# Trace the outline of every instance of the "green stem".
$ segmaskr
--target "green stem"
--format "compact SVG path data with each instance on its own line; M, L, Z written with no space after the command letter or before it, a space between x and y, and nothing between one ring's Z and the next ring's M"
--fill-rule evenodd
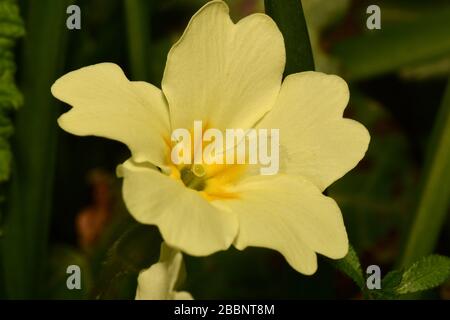
M149 63L149 53L150 25L149 23L150 19L149 8L150 2L146 0L124 0L127 26L128 46L129 49L131 73L133 80L149 80L149 74L150 70Z
M306 23L301 2L300 0L264 0L266 13L274 19L283 35L286 49L286 66L284 75L286 76L290 74L310 70L314 70L314 62Z
M17 113L13 143L14 160L13 172L8 201L8 213L2 242L5 283L8 297L25 299L39 297L46 261L45 257L48 238L48 228L52 201L56 138L56 119L58 111L55 100L50 93L50 86L61 73L62 62L65 55L66 9L73 1L69 0L42 0L28 2L27 33L23 47L22 80L21 84L25 98L25 106Z
M440 110L437 116L435 126L430 141L422 184L422 191L420 195L415 217L410 230L400 264L402 267L406 267L420 258L433 252L436 243L447 214L450 202L450 79L449 79Z

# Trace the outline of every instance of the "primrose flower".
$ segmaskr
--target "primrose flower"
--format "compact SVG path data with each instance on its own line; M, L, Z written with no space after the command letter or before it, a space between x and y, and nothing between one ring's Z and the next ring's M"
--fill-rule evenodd
M169 247L163 242L161 246L160 257L159 262L153 265L149 268L140 272L138 279L138 285L135 300L192 300L193 298L190 293L184 291L178 292L174 291L179 281L183 279L183 260L182 253L174 249Z
M51 90L55 97L73 106L71 110L61 116L58 121L61 128L75 135L96 135L125 143L131 151L131 158L119 167L118 174L123 177L123 196L130 213L139 222L158 226L165 242L170 246L194 256L204 256L234 246L241 250L249 246L264 247L279 251L294 269L304 274L313 274L317 268L317 253L336 259L344 257L348 250L348 239L340 210L334 200L322 194L327 187L354 167L364 157L370 138L368 132L360 123L342 117L349 98L348 86L340 77L316 72L304 72L290 75L282 81L285 59L285 49L282 35L273 20L265 14L253 14L234 24L230 18L227 5L221 1L212 1L203 6L192 18L180 40L174 45L168 54L161 90L149 83L129 81L117 65L106 63L90 66L68 73L55 82ZM274 175L262 175L252 166L244 164L181 165L174 163L171 157L173 130L180 128L191 130L195 121L201 121L205 127L224 131L231 128L262 128L279 130L280 169Z

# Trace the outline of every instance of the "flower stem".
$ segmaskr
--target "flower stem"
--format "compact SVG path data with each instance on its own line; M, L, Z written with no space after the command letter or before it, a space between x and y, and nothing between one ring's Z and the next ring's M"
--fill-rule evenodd
M149 79L150 68L148 63L150 58L149 53L150 23L149 25L150 17L149 8L151 1L143 0L125 0L124 2L125 8L127 27L128 47L131 73L133 80L148 81Z
M266 13L274 19L283 35L286 49L286 66L284 75L286 76L290 74L305 71L314 70L314 62L306 23L301 2L300 0L264 0Z
M428 150L424 174L421 187L422 191L419 197L418 203L414 220L411 226L403 254L400 264L401 267L406 267L418 259L433 252L435 246L449 207L450 201L450 77L449 79L440 110L436 119Z

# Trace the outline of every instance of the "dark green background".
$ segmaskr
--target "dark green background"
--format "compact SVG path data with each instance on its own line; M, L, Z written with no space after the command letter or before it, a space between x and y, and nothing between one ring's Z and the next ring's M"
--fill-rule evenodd
M82 29L69 31L65 28L66 7L75 1L59 0L19 0L26 33L15 46L16 81L25 101L19 111L8 113L14 121L15 133L11 141L13 153L11 180L3 183L4 200L1 220L5 233L0 239L0 298L134 298L136 275L139 269L157 259L160 239L155 228L134 227L122 241L116 242L134 223L124 208L120 195L120 180L115 178L115 167L130 156L126 146L106 139L70 136L56 126L56 117L67 109L50 96L50 85L64 73L84 66L101 62L113 62L120 65L131 80L146 80L159 87L169 47L177 40L190 18L206 1L196 0L139 1L133 0L76 0L82 12ZM430 137L444 93L450 66L450 3L446 1L350 1L343 10L329 14L327 0L312 9L307 0L303 3L308 29L318 35L315 51L332 61L332 69L315 58L317 70L337 73L349 82L351 99L346 115L364 124L372 134L369 151L359 166L330 187L326 193L335 199L342 210L350 240L362 260L363 269L371 264L381 265L383 274L400 263L422 189ZM325 258L319 258L319 270L314 276L305 276L295 272L277 252L253 248L240 252L234 249L204 258L186 257L187 278L184 286L196 298L360 298L359 290L348 278L334 269ZM99 169L111 177L110 189L113 218L97 245L87 254L78 248L74 222L77 214L92 203L93 186L88 182L88 175ZM434 252L450 255L450 225L447 218L430 237ZM83 272L83 291L67 291L65 268L71 264L81 265ZM256 10L265 10L262 1L229 0L232 16L238 18ZM366 30L366 9L369 4L379 4L382 15L382 30ZM448 285L428 293L426 297L450 298ZM136 253L134 243L145 243Z

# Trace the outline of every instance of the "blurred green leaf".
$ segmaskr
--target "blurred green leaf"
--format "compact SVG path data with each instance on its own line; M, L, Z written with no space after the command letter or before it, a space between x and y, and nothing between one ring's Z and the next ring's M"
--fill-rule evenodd
M132 286L135 284L139 272L143 269L147 268L159 260L159 252L162 239L157 227L134 223L114 244L111 248L107 258L104 263L99 284L95 291L96 298L104 299L121 298L133 298L129 297L119 296L125 291L129 293L134 294ZM122 290L126 286L129 290Z
M448 279L450 278L450 258L448 257L437 255L430 255L419 260L404 272L400 283L396 288L396 292L399 294L407 294L430 289L438 286L444 283Z
M49 256L48 264L48 282L46 286L47 293L44 295L51 299L84 299L88 297L88 293L92 288L92 279L89 261L86 259L88 258L76 249L68 246L64 246L60 245L53 248ZM67 267L71 265L75 265L79 267L81 272L81 289L69 290L67 287L67 280L70 274L67 274Z
M66 13L66 7L74 2L70 0L58 1L42 0L28 2L28 11L26 23L27 33L23 46L23 62L21 66L23 92L25 97L25 104L17 113L15 119L15 134L12 141L14 156L13 177L10 184L7 215L4 226L4 235L2 243L4 270L4 280L8 297L25 299L42 297L45 270L49 220L52 204L54 164L57 132L56 118L59 111L56 107L56 100L50 95L50 86L61 74L61 68L65 57Z
M286 65L284 75L286 76L290 74L310 70L314 70L314 62L306 23L304 15L301 1L297 0L265 0L265 10L268 15L272 17L277 24L280 30L283 35L286 49Z
M123 234L122 237L117 240L112 249L113 258L119 259L125 270L134 272L138 272L143 269L148 267L154 262L158 261L160 247L162 239L157 227L147 225L137 224L132 227Z
M0 0L0 185L10 179L12 156L9 139L13 132L13 126L10 118L13 112L21 106L23 102L23 98L16 86L14 77L16 69L13 52L15 41L25 33L23 22L19 12L19 8L16 0ZM5 195L4 197L4 186L1 187L0 194L0 241L3 234L4 206ZM4 296L6 291L4 283L1 279L3 276L3 266L0 266L0 297ZM3 264L1 257L0 264Z
M14 77L16 69L13 52L12 51L16 39L24 35L24 26L20 15L18 6L16 0L0 0L0 183L9 180L11 160L12 156L9 143L9 138L13 132L13 127L10 118L11 113L22 105L23 101L22 95L16 87ZM1 212L0 214L0 225L1 223Z
M0 47L3 49L9 49L13 47L16 39L24 35L24 27L22 19L19 13L19 9L16 0L0 0Z
M331 260L331 262L334 266L352 279L358 286L361 290L365 290L365 280L359 259L355 251L351 245L349 245L349 249L347 255L343 259L335 260Z
M3 182L9 179L10 173L10 169L12 157L12 154L10 148L9 141L3 137L0 137L0 182ZM11 124L9 128L12 128ZM1 222L1 217L0 219L0 224Z
M449 207L450 201L450 78L449 78L442 102L440 110L436 118L435 123L428 147L427 156L421 187L421 192L419 196L415 216L410 229L402 258L400 262L400 266L404 267L409 265L413 262L422 257L432 253L437 241Z
M312 49L315 67L316 71L332 74L338 73L338 60L329 53L323 46L323 35L345 17L351 3L351 0L335 0L331 1L327 0L316 0L312 1L308 0L302 2L304 13L308 28L308 32Z
M450 7L440 7L438 12L434 11L414 20L390 26L382 26L381 30L369 30L368 33L345 40L337 44L333 51L340 60L342 64L344 77L350 80L358 80L372 77L397 70L402 67L448 56L450 52Z

